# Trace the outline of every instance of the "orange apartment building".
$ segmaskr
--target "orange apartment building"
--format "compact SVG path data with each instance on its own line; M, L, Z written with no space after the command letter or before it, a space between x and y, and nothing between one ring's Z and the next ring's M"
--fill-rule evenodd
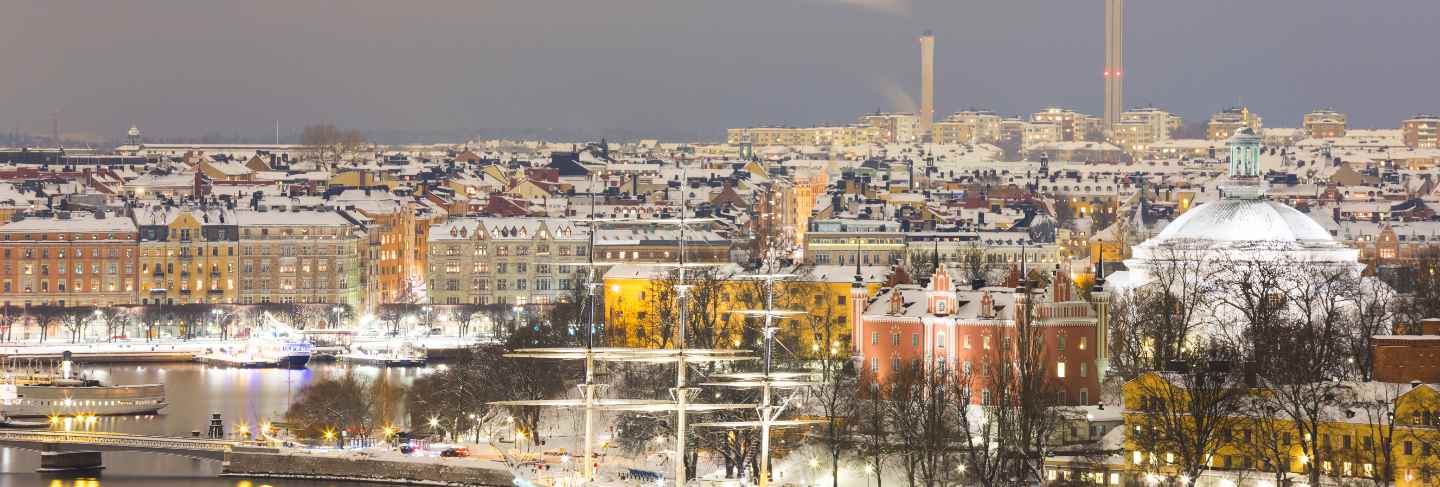
M0 226L0 303L11 306L105 306L135 303L137 275L136 270L138 243L136 226L129 218L98 212L57 212L47 216L32 216Z

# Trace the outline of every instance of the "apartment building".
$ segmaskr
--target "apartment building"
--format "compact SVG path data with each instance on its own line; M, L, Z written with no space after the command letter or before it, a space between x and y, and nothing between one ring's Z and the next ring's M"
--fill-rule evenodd
M1420 114L1402 122L1401 128L1404 144L1411 148L1440 148L1440 126L1440 116L1425 114Z
M860 117L858 123L876 128L879 142L888 143L910 143L918 141L920 136L919 119L915 114L905 113L876 113Z
M1261 117L1249 111L1247 107L1233 107L1213 114L1207 125L1206 138L1213 141L1225 141L1234 135L1239 129L1247 127L1259 135L1263 127Z
M135 303L137 232L135 224L129 218L103 213L58 212L49 214L28 216L0 226L0 284L0 300L6 306L105 306Z
M1071 109L1056 107L1048 107L1033 114L1029 120L1033 123L1050 123L1058 126L1060 141L1081 141L1090 140L1090 134L1099 133L1102 125L1102 119L1084 114Z
M235 271L236 248L238 233L233 210L217 204L204 205L159 205L135 210L134 215L139 232L138 246L140 273L137 287L140 304L174 304L235 303L236 290Z
M1166 111L1155 108L1136 108L1120 114L1120 119L1113 127L1110 134L1111 142L1131 154L1147 153L1157 143L1170 140L1172 133L1180 128L1183 119Z
M434 304L478 304L541 305L566 301L588 276L586 264L589 260L589 231L569 220L544 218L463 218L430 227L427 279L430 302Z
M804 242L804 262L817 265L855 265L857 257L865 266L888 266L902 263L905 254L906 240L898 222L885 220L826 219L810 221Z
M366 232L335 211L319 210L292 210L279 207L265 210L242 210L237 212L240 280L239 304L288 303L315 304L340 304L361 308L364 304L364 298L362 250L365 246Z
M1347 131L1347 122L1348 118L1345 114L1329 109L1318 109L1307 114L1303 117L1302 124L1303 130L1309 138L1320 139L1344 137Z

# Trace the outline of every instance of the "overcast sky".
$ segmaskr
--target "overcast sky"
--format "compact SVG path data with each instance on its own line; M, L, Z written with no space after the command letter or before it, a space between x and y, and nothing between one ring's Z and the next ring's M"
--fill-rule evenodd
M937 116L973 106L1020 115L1053 103L1099 114L1102 102L1103 0L584 0L246 1L242 2L10 0L0 10L0 131L10 132L18 121L27 130L48 134L50 114L58 111L64 130L119 137L133 122L150 134L187 137L211 133L256 137L271 133L277 118L287 133L306 123L326 122L373 131L502 128L626 129L665 135L723 136L724 127L768 123L799 125L850 120L865 111L909 109L918 92L918 34L928 27L937 35ZM1392 127L1416 112L1440 111L1440 54L1433 29L1440 24L1440 0L1131 0L1128 7L1127 105L1154 104L1196 121L1241 99L1273 126L1297 126L1302 113L1321 105L1350 113L1353 127Z

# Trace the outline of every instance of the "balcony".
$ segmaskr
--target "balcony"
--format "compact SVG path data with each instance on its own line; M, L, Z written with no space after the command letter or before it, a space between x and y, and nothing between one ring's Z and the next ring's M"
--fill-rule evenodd
M213 295L223 295L225 291L222 289L209 289L206 294Z

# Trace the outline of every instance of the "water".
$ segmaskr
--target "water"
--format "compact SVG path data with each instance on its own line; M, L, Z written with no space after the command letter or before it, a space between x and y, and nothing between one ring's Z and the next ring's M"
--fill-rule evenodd
M373 379L383 373L394 383L407 384L426 371L417 368L393 369L333 364L313 364L306 370L252 369L227 369L194 364L133 365L89 366L84 371L109 384L165 383L169 405L157 415L148 417L107 417L99 419L96 430L155 435L183 436L197 430L204 434L211 412L222 413L228 431L241 420L253 427L271 419L280 419L291 398L308 382L352 369L363 377ZM220 478L220 463L173 456L142 453L107 452L102 455L106 469L98 475L79 477L35 473L40 458L36 452L11 448L0 448L0 487L312 487L347 487L372 486L377 484L270 479Z

